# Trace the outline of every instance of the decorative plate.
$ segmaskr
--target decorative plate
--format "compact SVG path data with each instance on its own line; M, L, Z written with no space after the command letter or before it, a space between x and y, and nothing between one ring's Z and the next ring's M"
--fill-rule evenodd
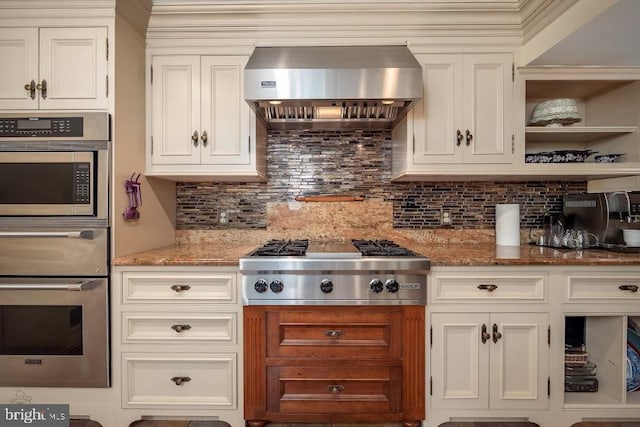
M525 163L573 163L584 162L587 158L593 154L598 153L598 151L588 150L556 150L556 151L525 154Z
M632 392L640 389L640 355L629 345L627 345L627 365L626 382L626 386L627 392Z
M626 154L624 153L620 153L618 154L613 154L599 155L594 158L595 162L602 163L616 163L621 161L621 158Z
M545 101L540 103L534 107L528 125L533 126L566 125L580 122L582 119L579 114L575 99L567 98L560 98Z

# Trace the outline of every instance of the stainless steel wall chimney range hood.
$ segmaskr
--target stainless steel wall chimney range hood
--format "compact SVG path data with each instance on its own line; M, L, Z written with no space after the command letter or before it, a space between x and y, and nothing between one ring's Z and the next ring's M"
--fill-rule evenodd
M422 68L406 46L338 46L332 47L257 47L245 67L244 90L246 101L270 129L340 128L392 128L423 94Z

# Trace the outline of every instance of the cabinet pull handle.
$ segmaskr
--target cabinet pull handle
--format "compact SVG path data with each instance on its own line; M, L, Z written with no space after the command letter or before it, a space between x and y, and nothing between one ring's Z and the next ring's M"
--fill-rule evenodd
M498 286L494 284L481 284L477 286L478 289L483 290L487 290L488 292L492 292L498 288Z
M182 331L191 329L191 325L187 324L176 324L171 326L171 329L178 333L181 333Z
M344 334L344 331L340 330L327 330L323 333L327 336L333 338L338 338Z
M46 80L43 79L42 82L36 85L36 89L41 91L41 97L44 99L48 98L47 97L47 84Z
M483 324L481 328L481 340L483 344L487 342L491 337L491 335L487 332L487 328L486 324Z
M203 147L206 147L207 145L208 140L208 136L206 131L203 131L201 136L200 138L202 142Z
M175 376L177 377L172 377L171 380L172 381L178 386L182 385L183 383L191 381L191 378L189 377L181 377Z
M497 324L494 323L492 329L492 335L493 335L492 339L494 343L497 343L498 340L502 338L502 335L499 331L498 333L498 328Z
M639 292L638 291L639 287L636 285L620 285L618 288L623 291L629 291L633 293Z
M464 137L461 131L458 129L456 132L456 141L457 139L456 145L459 146L460 146Z
M31 99L35 99L36 95L36 84L34 80L31 80L31 82L26 84L25 83L24 89L28 91L30 91L30 95Z
M178 293L191 289L191 286L187 285L172 285L171 288L174 291Z
M473 140L473 136L469 130L467 129L465 133L466 137L466 145L468 146L470 145L472 140Z
M194 146L198 147L198 143L199 135L197 130L192 134L191 138L193 142Z
M344 390L344 386L342 385L327 385L326 388L328 391L334 394L336 394Z

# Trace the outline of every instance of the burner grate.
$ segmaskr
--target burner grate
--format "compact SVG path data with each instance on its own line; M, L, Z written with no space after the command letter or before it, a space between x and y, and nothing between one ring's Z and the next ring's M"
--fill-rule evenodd
M418 255L410 250L400 246L392 241L388 240L359 240L355 239L351 241L355 247L361 252L363 256L393 256L414 257Z
M249 256L304 256L306 252L309 243L307 239L303 240L271 240L261 247L252 252Z

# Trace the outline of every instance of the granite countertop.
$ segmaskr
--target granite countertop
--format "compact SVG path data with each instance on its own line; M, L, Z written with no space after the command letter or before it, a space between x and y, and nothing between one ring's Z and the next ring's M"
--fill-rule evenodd
M546 248L526 244L518 247L502 247L489 243L462 244L458 243L415 243L407 245L413 250L429 258L432 266L535 265L640 265L640 253L619 253L594 249L581 251L564 249ZM259 245L245 242L235 245L228 243L203 242L205 243L182 243L120 257L113 260L113 266L237 266L240 258L253 250Z

